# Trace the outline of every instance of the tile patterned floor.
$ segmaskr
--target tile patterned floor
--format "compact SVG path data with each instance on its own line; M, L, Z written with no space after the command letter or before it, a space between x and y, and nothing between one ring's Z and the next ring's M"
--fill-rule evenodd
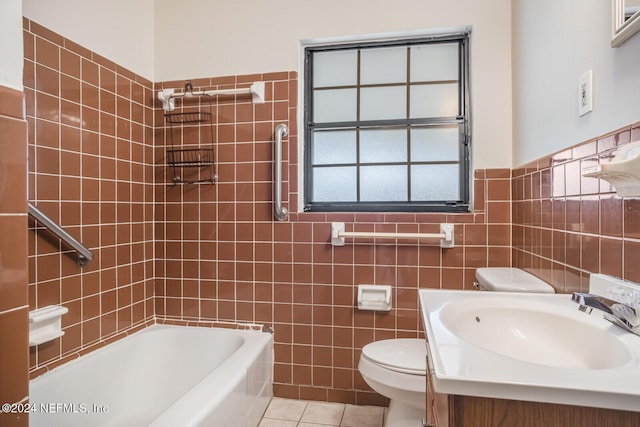
M274 397L270 403L259 426L260 427L382 427L386 408L374 406L359 406L346 404L285 399Z

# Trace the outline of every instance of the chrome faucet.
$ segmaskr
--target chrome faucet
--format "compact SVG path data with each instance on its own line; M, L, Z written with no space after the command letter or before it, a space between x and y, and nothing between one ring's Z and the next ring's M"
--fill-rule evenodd
M573 292L572 301L579 304L579 310L591 314L593 307L605 313L603 318L630 332L640 336L640 318L635 308L629 306L625 304L598 295L578 292Z

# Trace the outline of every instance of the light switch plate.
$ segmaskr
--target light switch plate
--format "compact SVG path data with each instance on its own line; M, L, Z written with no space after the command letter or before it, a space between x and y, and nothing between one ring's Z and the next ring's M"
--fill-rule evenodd
M589 112L593 110L592 82L592 70L590 70L585 73L579 78L578 91L578 110L579 116L582 116Z

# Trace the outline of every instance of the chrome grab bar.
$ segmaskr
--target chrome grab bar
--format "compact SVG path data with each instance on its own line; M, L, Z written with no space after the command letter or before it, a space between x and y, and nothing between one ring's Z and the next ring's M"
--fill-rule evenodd
M286 219L288 215L288 212L286 208L282 206L282 138L288 135L288 127L284 124L280 124L276 127L275 134L275 154L274 173L275 177L274 198L274 213L277 220L282 221Z
M77 264L80 266L84 266L94 258L92 252L72 236L59 225L31 203L28 203L28 211L29 215L42 225L48 229L77 252Z

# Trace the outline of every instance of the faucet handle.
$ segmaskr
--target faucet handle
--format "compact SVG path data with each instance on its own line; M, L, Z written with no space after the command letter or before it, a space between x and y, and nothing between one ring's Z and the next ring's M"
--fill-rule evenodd
M572 301L579 304L579 309L590 314L593 308L595 308L605 313L609 316L614 317L621 323L625 324L629 328L637 328L640 324L640 320L638 317L638 313L635 308L618 301L614 300L595 294L577 292L573 292Z
M630 307L634 308L637 312L640 311L640 291L630 289L626 287L620 286L615 286L617 287L612 287L607 290L608 296L612 299L621 302Z

